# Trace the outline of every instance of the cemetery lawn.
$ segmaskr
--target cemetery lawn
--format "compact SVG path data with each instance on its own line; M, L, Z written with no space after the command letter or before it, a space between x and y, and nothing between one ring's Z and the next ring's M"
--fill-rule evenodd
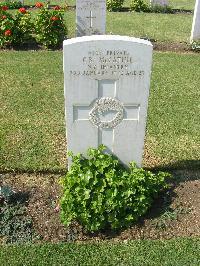
M177 9L193 10L194 8L194 4L195 4L194 0L168 0L169 4L172 8ZM68 0L67 2L64 0L54 0L49 3L52 5L60 5L62 6L67 4L69 6L75 6L76 2L76 0ZM30 5L34 6L36 2L35 0L24 0L24 4L26 5ZM123 7L128 8L126 7L130 7L130 4L132 0L125 0L124 3ZM144 2L149 3L149 1L148 0L144 0Z
M182 43L180 42L189 43L189 40L192 22L192 15L178 14L161 14L149 13L127 12L128 13L120 12L116 12L114 13L107 13L107 34L114 34L125 35L143 38L146 38L159 43L163 42Z
M200 240L196 239L176 239L178 240L162 241L132 241L124 243L92 243L83 245L77 244L60 244L54 245L50 244L34 246L5 246L0 249L0 263L2 266L6 265L13 266L24 265L22 266L31 265L88 265L92 266L93 265L130 265L139 266L143 265L156 266L168 266L166 265L180 266L199 265Z
M66 166L66 150L64 116L63 79L62 66L62 51L31 51L27 52L7 51L0 51L0 56L3 60L0 75L0 84L2 96L1 118L1 159L0 170L4 172L16 171L21 172L65 172ZM189 169L194 168L198 169L200 156L199 141L200 126L199 121L199 103L200 65L199 54L183 54L154 52L153 67L149 105L146 145L144 160L144 166L151 168L157 167L170 168L184 168Z
M3 60L0 73L1 103L1 149L0 184L7 185L15 190L25 201L27 214L25 216L31 217L33 228L41 238L38 242L83 241L97 241L109 239L120 241L131 239L167 239L177 237L200 237L200 217L200 163L199 134L200 130L199 117L199 103L200 65L199 54L190 53L154 52L152 77L145 150L144 155L144 166L153 170L164 169L175 175L171 190L167 194L161 195L147 215L129 229L114 233L110 232L101 232L91 235L86 234L81 226L74 224L67 229L60 223L59 213L54 211L59 201L60 189L58 182L59 178L66 173L66 153L63 86L62 51L39 51L0 51L0 56ZM22 237L16 241L24 241L24 231ZM0 238L0 243L6 241L6 238ZM83 131L83 135L88 133Z
M191 32L193 15L181 13L175 14L146 13L132 12L107 12L107 24L106 33L109 34L124 35L148 39L154 42L157 46L164 45L168 47L174 46L178 51L182 46L184 50L189 48L189 40ZM68 30L68 38L75 37L75 10L70 10L65 12L64 16ZM38 12L38 10L32 9L31 12ZM11 10L10 13L15 13L15 11Z
M159 44L164 42L167 43L173 43L184 45L189 44L189 41L192 24L192 14L163 14L149 13L127 12L107 12L107 34L112 34L132 36L136 37L145 38L152 40ZM65 19L67 23L69 37L75 37L75 11L66 11L65 14Z
M199 118L200 114L199 103L200 65L199 54L190 53L154 52L153 65L144 156L143 167L156 171L160 169L169 171L174 177L169 191L159 196L147 214L129 228L116 232L106 231L89 234L76 222L66 229L60 221L58 206L61 192L59 181L60 177L66 174L66 151L63 86L62 51L12 51L0 50L1 63L0 80L1 95L0 160L0 186L7 186L15 191L20 203L13 208L7 207L7 212L0 212L0 265L105 265L199 265L200 231L200 140L199 136L200 128ZM189 38L192 24L192 13L164 14L121 12L107 13L107 33L133 36L145 38L153 41L158 50L176 50L188 51ZM75 11L71 9L65 15L69 32L69 37L73 37L75 32ZM173 8L193 10L195 1L179 0L169 1ZM124 6L124 12L130 4L130 0L126 0ZM61 4L65 2L55 0L50 4ZM75 5L75 0L68 0L69 5ZM8 244L22 244L33 243L30 245L17 245L9 246ZM36 3L25 0L25 4ZM75 243L60 243L60 242L77 242ZM0 196L0 205L3 200Z

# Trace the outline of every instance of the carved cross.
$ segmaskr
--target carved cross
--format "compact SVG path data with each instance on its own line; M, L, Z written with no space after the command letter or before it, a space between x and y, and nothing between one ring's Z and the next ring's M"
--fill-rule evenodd
M98 145L103 144L108 147L108 152L113 152L113 148L115 135L115 128L123 121L121 120L128 121L139 121L139 114L140 108L139 104L125 103L121 103L117 98L117 90L120 90L117 87L116 80L98 80L98 97L95 101L88 105L80 105L78 104L73 106L73 112L74 122L83 121L90 121L92 125L98 127ZM101 121L100 126L98 120L95 125L95 120L91 115L93 110L95 110L97 104L100 103L101 105L101 100L103 105L100 109L108 109L105 105L111 102L111 106L110 110L105 111L98 115ZM119 113L123 109L122 117L119 114L119 118L115 126L113 126L115 118L117 106L119 107Z
M90 11L90 16L85 18L91 19L90 20L90 28L93 28L93 19L97 17L93 16L92 11Z

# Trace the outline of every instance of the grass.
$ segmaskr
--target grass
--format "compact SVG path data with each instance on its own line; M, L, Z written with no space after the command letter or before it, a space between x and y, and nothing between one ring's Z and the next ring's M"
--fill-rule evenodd
M190 34L192 25L192 15L185 15L165 14L143 13L126 13L126 15L121 12L114 13L107 13L107 33L132 36L137 37L144 37L156 40L160 42L185 42L189 43Z
M1 146L0 171L20 171L24 172L41 171L66 171L66 152L64 114L63 80L62 65L62 51L30 51L26 52L20 51L0 51L1 66L0 79L1 97L2 101L1 112L0 144ZM150 159L145 158L145 165L153 168L155 161L158 166L170 166L198 167L200 155L200 145L198 136L200 131L199 119L199 90L200 78L198 74L200 70L199 54L154 53L153 67L150 98L149 103L148 121L146 142L147 152ZM197 239L187 238L164 241L134 241L116 244L107 242L99 244L52 244L24 246L1 246L0 253L0 266L32 265L151 265L161 266L168 265L196 265L200 264L199 253L200 241ZM163 42L188 42L192 23L192 15L176 15L133 13L124 13L107 13L107 33L133 36L138 37L145 37ZM75 28L75 11L70 11L65 14L70 37L74 36ZM173 8L194 9L194 1L176 0L170 2ZM60 1L52 1L51 4L60 4ZM76 2L68 0L68 4L72 5ZM130 1L125 1L125 6L129 6ZM25 4L31 4L31 1L25 1Z
M110 13L108 11L107 16L107 20L106 33L108 34L125 35L142 38L146 38L154 40L158 42L181 43L189 43L192 25L192 15L176 14L135 13L114 12ZM67 24L68 32L68 38L75 37L75 11L66 11L65 14L65 20Z
M194 9L195 1L196 0L169 0L169 5L173 7L173 8L190 9ZM56 0L50 1L51 4L62 4L66 3L71 6L74 6L76 2L75 0L64 0L60 1ZM34 0L24 0L25 4L29 5L32 4L32 5L36 2L38 1ZM125 7L129 7L132 0L125 0L124 5ZM147 3L149 3L149 0L143 0ZM44 2L46 1L41 1Z
M4 115L1 139L3 141L3 150L4 154L2 162L10 169L14 168L27 169L53 169L63 167L62 161L59 149L59 146L64 143L64 112L62 70L61 52L1 52L1 57L6 57L3 68L5 72L0 74L1 78L1 88L3 88L2 96L4 105L1 107Z
M1 66L0 81L2 105L1 111L2 115L1 126L1 171L13 170L26 171L62 171L66 169L66 156L64 114L63 80L62 65L62 51L40 51L36 52L32 51L26 52L20 51L0 51L0 57L4 62ZM200 125L198 120L199 114L199 92L200 76L196 74L200 72L200 63L199 54L154 53L154 59L149 106L147 134L147 146L150 157L156 158L158 165L165 165L180 163L189 167L191 163L197 165L200 157L199 140ZM145 160L145 164L151 167L154 164L149 160Z
M192 14L167 14L149 13L127 12L107 12L107 25L106 30L107 34L127 35L130 36L152 39L159 42L175 42L179 43L182 42L189 43L190 39L191 32L192 26L192 21L193 17ZM66 11L65 14L65 18L66 24L68 28L68 38L75 37L75 11ZM10 11L11 13L15 13L15 11Z
M190 10L194 9L195 1L196 0L168 0L169 6L170 6L175 9L183 9ZM130 4L132 0L125 0L124 5L125 6L130 6ZM150 1L149 0L145 0L143 1L147 3L148 5Z
M188 15L180 14L177 15L173 14L165 14L143 13L136 13L126 12L128 13L120 12L107 12L107 25L106 30L107 34L126 35L136 37L143 37L155 40L159 42L182 42L189 43L192 25L192 15ZM67 24L69 37L75 37L75 11L69 11L65 13L65 20Z
M181 14L177 15L173 14L166 14L144 13L130 12L126 13L122 12L107 12L107 16L106 33L109 34L126 35L136 37L143 37L155 40L159 42L182 42L189 43L190 36L192 25L192 15L187 15ZM68 32L69 37L75 37L75 11L70 11L65 13L65 19L67 23L69 34Z
M2 266L37 265L92 265L127 265L141 266L146 265L151 266L155 265L156 266L182 266L180 265L188 266L199 265L200 240L196 239L189 239L185 238L181 239L164 241L132 241L124 243L118 243L116 244L107 242L98 244L94 243L88 244L52 244L24 246L2 246L0 252L0 263Z
M183 9L189 10L193 10L195 5L195 0L169 0L169 4L172 8Z
M62 65L62 51L30 51L26 52L20 51L0 51L1 66L0 79L0 86L2 95L0 139L1 150L0 171L20 171L24 172L41 171L66 171L66 152L64 114L63 80ZM199 90L200 78L198 74L200 70L199 54L154 53L151 89L149 104L148 121L146 141L147 152L150 159L145 158L145 165L153 167L156 161L156 166L171 166L198 167L200 155L200 145L198 136L200 131L199 119ZM32 265L150 265L162 266L167 265L196 265L200 264L199 253L200 241L197 239L187 238L164 241L134 241L116 244L107 242L99 244L55 244L16 246L1 246L0 253L0 266ZM151 38L162 42L188 42L192 23L192 15L177 15L130 13L107 13L107 33ZM70 37L74 36L75 28L75 12L71 11L65 14ZM178 0L173 2L173 8L193 9L194 1ZM125 6L129 5L131 1L126 1ZM72 5L75 1L67 1ZM60 2L54 0L55 4Z
M180 9L193 10L195 5L195 0L168 0L170 6L175 9ZM76 0L51 0L50 3L52 5L66 5L66 4L70 6L75 6L76 2ZM37 1L38 0L24 0L24 4L26 5L30 5L34 6ZM124 3L124 7L129 7L132 0L125 0ZM144 2L149 3L149 0L144 0ZM47 2L44 0L39 1L45 3ZM7 0L0 0L0 2L4 2Z
M152 78L148 122L147 133L147 141L150 145L153 153L161 159L173 162L184 162L188 164L190 160L195 161L199 164L200 153L199 144L200 146L199 137L200 126L198 119L200 112L198 101L200 96L200 92L197 88L200 81L200 76L195 75L200 67L199 55L193 55L170 53L159 53L154 56L154 61Z

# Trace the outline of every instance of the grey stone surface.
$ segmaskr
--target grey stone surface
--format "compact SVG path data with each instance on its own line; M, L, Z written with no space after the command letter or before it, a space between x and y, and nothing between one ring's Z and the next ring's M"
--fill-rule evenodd
M155 5L165 6L168 5L168 0L150 0L150 3L152 6Z
M196 40L200 40L200 0L196 0L195 8L194 12L193 21L191 35L190 40L191 42Z
M105 34L106 22L106 0L77 0L76 3L76 36L81 37L81 36L85 36L96 35Z
M105 144L108 148L107 152L115 154L126 166L130 161L134 161L141 167L142 161L149 91L152 57L152 46L150 42L144 40L122 36L96 35L71 39L64 41L64 72L65 94L65 104L67 132L67 145L69 150L75 153L80 152L85 154L86 150L90 147L97 147L101 144Z

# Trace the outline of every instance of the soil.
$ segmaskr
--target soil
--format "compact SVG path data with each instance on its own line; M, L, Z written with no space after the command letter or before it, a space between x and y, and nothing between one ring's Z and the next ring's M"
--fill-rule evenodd
M169 42L158 42L157 40L153 39L147 39L146 37L142 37L141 35L141 39L146 39L152 42L154 50L159 51L170 51L183 53L187 52L194 53L199 52L199 49L196 49L196 51L192 50L191 46L188 43L184 42L177 43ZM41 50L45 50L45 48L35 42L28 42L30 43L25 43L19 46L13 48L13 47L7 48L4 50L35 50L33 51ZM183 14L181 13L188 14L192 14L193 12L192 10L174 9L173 10L174 14ZM36 8L34 7L32 7L28 5L29 6L25 6L25 8L31 10ZM68 6L67 8L70 10L74 10L75 8L75 6ZM126 12L130 11L129 8L123 8L122 11ZM49 5L49 8L52 9L57 5ZM62 44L60 47L56 48L56 50L62 50Z
M163 42L157 42L156 40L152 39L147 39L152 42L153 46L153 49L156 51L168 52L185 53L197 53L199 52L199 48L198 50L193 50L189 44L183 42L181 43ZM34 43L26 43L24 44L16 47L0 48L0 50L5 50L28 51L32 51L45 50L47 49L38 44ZM59 47L51 50L62 50L62 46ZM146 37L141 37L141 39L146 39Z
M131 228L116 232L109 231L92 234L87 234L82 227L77 223L72 224L70 227L66 228L61 224L58 205L61 192L61 188L59 184L59 179L65 173L10 173L0 174L0 185L7 185L13 188L15 191L28 196L26 207L28 215L32 217L34 229L41 237L42 241L46 241L55 243L62 241L100 241L109 239L113 241L124 241L132 239L169 239L175 237L200 237L200 170L194 168L193 170L174 170L172 173L174 177L174 181L170 190L156 199L152 207L144 217L143 217L135 224ZM155 40L149 40L153 42L154 50L161 51L170 51L184 53L192 53L191 48L185 43L160 43ZM28 44L17 49L20 50L37 50L42 48L34 44ZM155 158L155 167L157 164L157 159Z
M26 206L28 214L32 217L34 229L41 237L42 241L54 242L67 241L100 241L109 239L113 241L124 241L132 239L169 239L175 237L200 237L200 170L176 170L173 172L174 180L171 189L156 199L152 207L147 214L131 227L131 228L116 232L106 231L93 234L87 234L79 224L75 223L68 228L64 227L60 220L58 204L61 193L61 188L59 184L60 174L1 174L1 185L9 185L16 191L30 195Z
M152 42L154 50L159 51L163 51L163 52L167 51L178 52L194 52L191 48L187 43L175 43L161 42L157 42L153 40L152 41Z

